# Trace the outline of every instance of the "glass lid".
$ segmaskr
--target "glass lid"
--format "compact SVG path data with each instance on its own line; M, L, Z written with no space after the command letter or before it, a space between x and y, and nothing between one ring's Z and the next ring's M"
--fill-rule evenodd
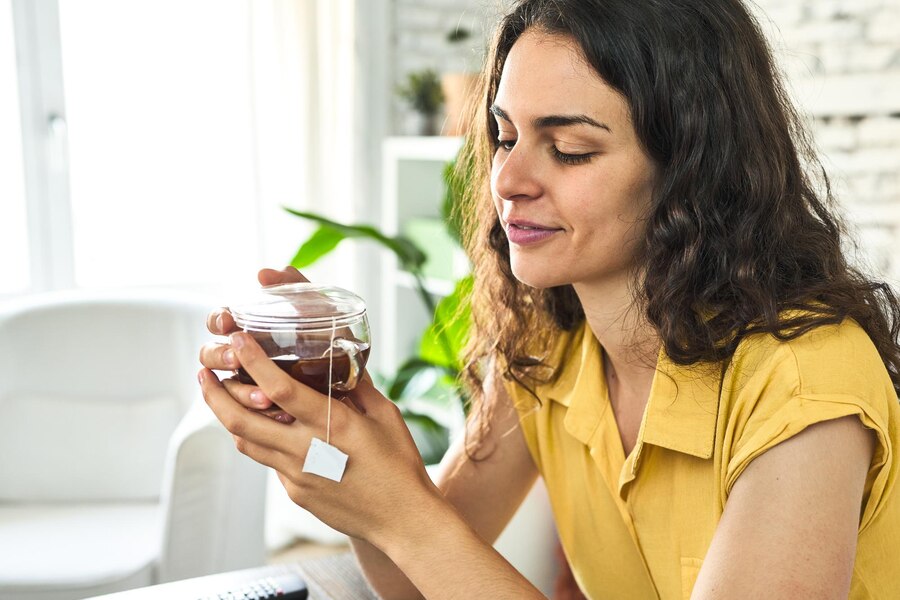
M253 329L279 329L288 328L315 329L334 326L345 326L358 321L365 316L366 306L362 298L347 290L334 286L310 283L291 283L263 287L256 295L228 307L239 327Z

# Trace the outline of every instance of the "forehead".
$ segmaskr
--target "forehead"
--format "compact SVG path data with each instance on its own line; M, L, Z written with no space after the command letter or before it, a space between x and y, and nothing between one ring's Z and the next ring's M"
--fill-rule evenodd
M579 45L573 37L530 29L522 34L512 47L504 65L495 99L495 103L506 111L515 120L550 114L570 114L577 113L600 117L611 125L617 122L621 124L629 121L627 104L621 94L607 84L587 61Z

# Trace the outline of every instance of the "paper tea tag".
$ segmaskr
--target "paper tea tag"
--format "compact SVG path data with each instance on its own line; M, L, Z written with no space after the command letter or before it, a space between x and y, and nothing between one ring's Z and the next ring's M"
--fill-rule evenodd
M340 482L345 471L348 455L323 440L313 437L303 467L303 472L310 473L335 481Z

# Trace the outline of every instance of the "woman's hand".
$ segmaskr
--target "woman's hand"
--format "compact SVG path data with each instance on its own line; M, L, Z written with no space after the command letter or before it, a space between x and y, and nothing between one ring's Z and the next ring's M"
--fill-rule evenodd
M200 351L203 368L198 374L205 399L217 417L234 436L238 450L253 459L276 470L290 498L334 528L380 547L388 535L396 536L409 527L411 514L426 514L429 506L447 504L426 473L423 462L397 406L378 392L366 374L344 402L336 398L331 401L330 443L350 456L340 484L302 471L312 437L325 440L329 405L328 398L291 377L270 360L250 335L237 331L230 314L223 309L209 315L208 327L213 334L231 335L231 344L208 344ZM260 283L265 285L306 280L297 270L287 269L283 271L265 270L260 272ZM248 372L257 385L245 385L234 379L219 380L212 370L234 370L240 366ZM257 412L271 407L274 401L286 417L279 422Z
M217 417L234 436L238 450L255 460L276 470L291 500L334 528L379 546L385 535L396 532L410 513L442 498L429 479L418 451L396 405L381 395L366 377L351 393L353 402L364 410L364 415L351 405L336 401L331 402L331 444L350 456L340 483L301 471L313 436L325 440L328 414L328 398L290 377L269 359L252 337L244 333L233 333L231 345L237 359L269 397L296 420L288 425L246 409L248 386L229 379L221 383L210 369L202 369L199 375L205 399Z
M209 370L235 371L241 366L229 344L211 342L204 345L200 352L200 363ZM252 389L246 389L242 401L247 408L253 409L282 422L289 423L295 419L272 402L257 386ZM264 286L288 283L309 282L296 268L289 266L282 270L263 269L258 272L259 283ZM221 308L213 311L207 316L207 328L212 334L223 336L239 331L228 309Z

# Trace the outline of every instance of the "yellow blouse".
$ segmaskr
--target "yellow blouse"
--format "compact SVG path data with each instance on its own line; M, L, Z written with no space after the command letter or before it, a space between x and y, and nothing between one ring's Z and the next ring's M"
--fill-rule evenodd
M581 589L592 599L688 599L731 490L737 478L755 457L814 423L856 414L865 426L877 432L878 444L867 480L850 599L900 598L900 494L896 488L900 459L893 453L900 445L900 405L885 368L867 334L850 319L838 326L820 327L790 342L780 342L770 336L754 336L741 343L723 378L720 371L676 366L661 352L635 448L626 458L608 396L598 341L586 325L562 337L551 360L564 364L557 381L535 388L541 404L537 406L533 395L512 382L506 383L520 414L527 443L547 486L560 538Z

